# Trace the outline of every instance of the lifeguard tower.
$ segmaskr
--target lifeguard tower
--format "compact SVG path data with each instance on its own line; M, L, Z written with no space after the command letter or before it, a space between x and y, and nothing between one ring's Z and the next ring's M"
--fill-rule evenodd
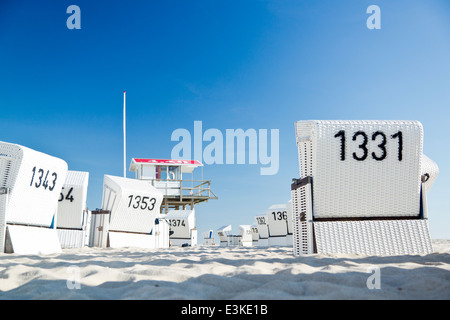
M150 159L133 158L130 167L130 171L134 171L136 180L146 181L163 194L163 201L159 212L164 215L169 223L171 231L169 237L172 245L184 245L195 246L197 243L197 232L194 206L199 203L208 201L210 199L217 199L217 196L210 190L210 180L203 180L203 169L202 171L202 180L194 180L193 170L198 167L203 167L203 164L195 160ZM186 206L190 206L189 210ZM190 180L188 174L190 174Z
M196 204L217 198L210 188L210 180L203 180L203 170L201 180L194 180L193 172L196 167L203 167L203 164L195 160L152 159L133 158L130 165L130 171L135 172L135 179L148 181L154 187L163 193L163 202L161 208L161 213L168 213L170 209L177 210L186 210L186 206L190 205L190 209L193 210ZM184 179L183 176L190 173L192 179Z

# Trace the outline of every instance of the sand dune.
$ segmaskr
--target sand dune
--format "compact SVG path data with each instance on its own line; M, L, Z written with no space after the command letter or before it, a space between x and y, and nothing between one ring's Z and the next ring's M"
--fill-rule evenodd
M182 248L177 247L161 250L144 250L135 248L113 249L85 248L81 249L66 249L60 254L44 256L0 254L0 299L219 299L223 300L234 299L244 300L249 299L394 299L450 299L450 240L433 240L434 254L388 257L372 257L352 255L317 255L294 257L290 247L249 248L239 247L211 247L203 246ZM367 281L378 275L379 282L370 280L372 284L379 283L381 289L368 289Z

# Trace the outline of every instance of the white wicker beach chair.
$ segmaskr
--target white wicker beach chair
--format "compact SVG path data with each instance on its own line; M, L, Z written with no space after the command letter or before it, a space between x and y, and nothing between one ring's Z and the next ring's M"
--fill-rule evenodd
M169 223L166 217L166 214L158 214L160 215L156 215L155 224L155 225L151 233L155 240L155 244L154 247L157 248L169 248L170 246L170 230Z
M214 243L213 230L208 230L210 231L204 232L202 233L203 239L203 245L212 246L214 246Z
M227 246L238 246L240 245L241 237L240 235L235 235L229 234L227 237Z
M296 126L296 134L299 157L300 179L294 179L291 187L292 207L294 222L294 254L323 253L345 253L375 255L389 255L430 253L432 250L428 227L426 204L426 194L438 173L437 165L422 154L423 134L422 125L416 121L297 121Z
M255 223L257 227L258 231L259 238L258 241L258 246L264 247L269 245L268 238L269 237L268 230L267 219L266 214L263 214L255 216Z
M219 237L220 242L220 246L228 246L228 236L231 235L232 226L231 225L227 225L222 227L217 230L217 233Z
M89 172L73 171L69 170L58 200L57 224L57 229L58 235L62 248L79 248L88 245L90 216L90 213L86 206Z
M239 228L239 237L240 235L239 244L240 246L249 247L251 247L253 244L253 238L251 225L240 225Z
M287 240L288 230L287 204L277 204L269 207L266 213L266 219L268 227L268 245L273 246L277 245L280 246L284 246L288 244Z
M252 246L258 246L259 238L259 233L258 228L256 224L252 224L251 226L252 236Z
M90 246L107 247L131 247L154 248L168 245L168 231L160 232L161 224L165 222L160 215L160 209L163 197L162 193L145 181L105 175L104 180L103 191L102 210L97 212L92 212ZM161 236L167 237L167 242L163 239L156 239Z
M67 174L67 163L63 160L48 155L16 144L0 142L0 252L27 254L52 253L60 252L61 248L55 227L55 215L57 208L58 198Z
M286 245L291 246L293 245L293 232L294 228L293 223L292 201L292 199L291 199L286 203L287 221L287 228Z
M195 210L169 210L169 212L165 215L165 219L168 221L170 229L174 233L171 233L170 238L172 245L179 246L197 246L197 233L195 217Z

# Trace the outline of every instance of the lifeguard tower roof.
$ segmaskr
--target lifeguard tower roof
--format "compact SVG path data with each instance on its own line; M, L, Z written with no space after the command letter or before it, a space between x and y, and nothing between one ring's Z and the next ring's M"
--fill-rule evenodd
M194 180L193 170L198 167L203 167L202 163L196 160L160 159L138 158L132 158L130 166L130 171L135 173L136 179L148 181L154 187L163 193L163 205L161 208L161 213L164 210L167 214L169 209L179 210L180 208L185 209L188 204L193 210L195 204L207 201L210 199L218 199L211 189L209 180L203 180L203 170L201 180ZM188 180L183 175L188 173L192 174Z
M163 159L151 159L137 158L133 158L130 165L130 171L135 172L138 168L138 166L150 164L151 165L165 165L180 166L183 173L191 173L196 168L204 165L196 160L185 160Z

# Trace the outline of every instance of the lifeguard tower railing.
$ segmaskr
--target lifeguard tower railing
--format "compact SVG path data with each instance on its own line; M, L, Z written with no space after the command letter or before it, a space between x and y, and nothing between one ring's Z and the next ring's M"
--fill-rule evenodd
M153 186L163 193L164 197L162 206L161 207L161 211L165 210L166 214L169 209L186 209L187 204L191 206L191 208L198 203L205 202L211 199L218 199L218 198L211 189L211 180L178 180L166 179L168 180L160 179L142 179L144 181L148 181Z

